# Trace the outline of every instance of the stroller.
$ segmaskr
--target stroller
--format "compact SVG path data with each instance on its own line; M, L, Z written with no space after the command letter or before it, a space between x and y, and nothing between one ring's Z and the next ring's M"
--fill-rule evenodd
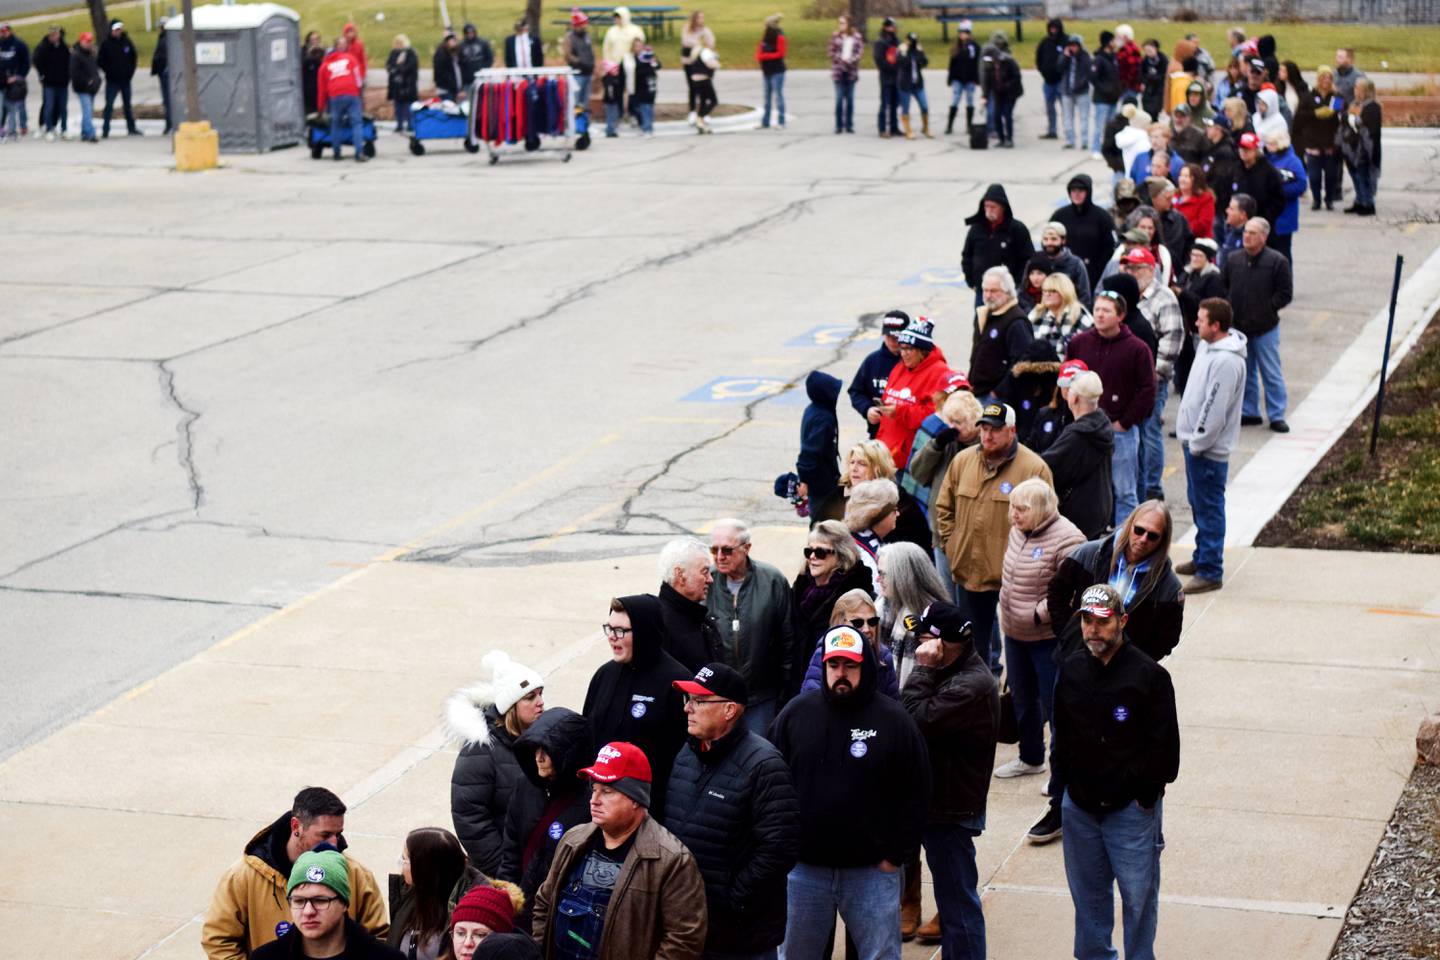
M328 113L315 113L307 116L307 140L312 158L318 160L332 144L330 133L330 117ZM369 116L362 116L362 129L364 141L362 149L364 156L372 159L376 154L376 129L374 119ZM340 129L340 146L351 145L351 129L347 126Z

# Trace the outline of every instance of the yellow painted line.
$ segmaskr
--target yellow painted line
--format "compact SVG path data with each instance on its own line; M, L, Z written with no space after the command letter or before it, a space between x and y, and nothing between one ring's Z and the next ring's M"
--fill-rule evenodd
M1405 236L1412 236L1418 232L1422 224L1418 222L1411 222L1404 227L1402 231Z
M658 416L648 416L635 419L635 423L646 424L702 425L718 425L723 424L728 425L734 423L734 418L708 417L680 417Z
M625 502L625 498L621 498L602 505L590 511L556 531L552 536L532 544L527 548L527 552L536 552L546 548L574 533L586 524L620 507Z
M1429 613L1421 611L1402 609L1378 608L1367 608L1367 613L1375 614L1440 620L1440 614Z

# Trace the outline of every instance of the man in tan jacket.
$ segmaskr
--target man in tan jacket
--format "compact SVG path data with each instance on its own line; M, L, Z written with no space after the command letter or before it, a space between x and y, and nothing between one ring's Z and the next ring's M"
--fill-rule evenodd
M952 460L941 483L935 504L935 525L946 554L953 577L973 625L975 650L998 676L1000 649L993 639L1005 551L1010 529L1009 496L1014 487L1033 476L1053 485L1052 473L1041 457L1016 441L1016 412L1006 404L992 403L984 408L979 422L980 444L962 451Z
M343 836L345 805L330 789L309 786L297 794L290 810L257 834L246 845L243 856L224 873L216 889L202 928L202 946L209 960L242 960L260 947L283 936L291 927L292 914L285 892L294 861L320 843L330 843L343 852L346 844ZM347 861L351 893L347 914L370 934L383 941L388 931L388 918L380 890L372 873L353 859Z
M648 814L652 769L643 751L632 743L614 742L602 747L593 765L579 772L593 781L590 805L592 822L571 828L557 845L550 871L535 898L533 932L546 960L558 956L557 945L564 944L570 948L564 955L587 955L602 960L630 960L643 957L658 960L693 960L703 953L707 931L707 904L702 876L688 848Z

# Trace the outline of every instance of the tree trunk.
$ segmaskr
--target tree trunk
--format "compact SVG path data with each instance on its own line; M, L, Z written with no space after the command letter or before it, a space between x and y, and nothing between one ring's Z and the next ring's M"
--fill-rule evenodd
M109 19L104 0L88 0L88 4L97 46L109 35Z
M868 0L849 0L849 16L850 22L863 36L868 38Z
M542 5L541 0L527 0L525 16L529 24L531 35L543 42L542 25Z

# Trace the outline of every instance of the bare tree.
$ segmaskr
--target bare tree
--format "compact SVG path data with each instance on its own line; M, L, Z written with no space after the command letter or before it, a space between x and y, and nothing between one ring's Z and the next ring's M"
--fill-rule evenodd
M868 37L868 0L849 0L849 18L852 25L864 36Z
M541 0L527 0L525 17L529 24L531 35L537 39L542 39L542 5Z
M87 0L97 45L109 36L109 19L104 0Z

